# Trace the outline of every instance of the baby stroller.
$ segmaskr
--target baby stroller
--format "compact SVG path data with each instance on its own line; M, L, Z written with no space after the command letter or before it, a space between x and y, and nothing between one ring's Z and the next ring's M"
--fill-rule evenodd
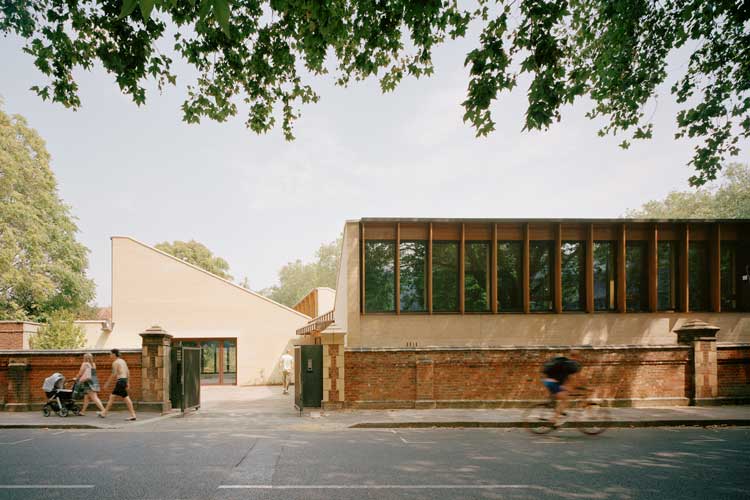
M61 373L55 373L45 379L42 387L48 399L42 410L43 415L46 417L50 416L53 412L57 413L60 417L67 417L70 411L77 415L80 413L80 408L75 402L73 398L75 387L75 380L71 389L65 389L66 379Z

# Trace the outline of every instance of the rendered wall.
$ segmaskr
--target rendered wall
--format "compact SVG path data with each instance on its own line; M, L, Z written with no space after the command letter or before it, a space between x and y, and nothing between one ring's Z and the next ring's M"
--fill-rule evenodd
M137 347L142 343L139 334L152 325L159 325L175 338L237 338L237 380L239 385L281 383L278 360L288 346L292 346L296 329L305 325L309 317L211 274L130 238L112 237L112 319L114 327L107 341L107 347Z
M483 315L381 315L373 314L361 316L359 323L359 334L349 336L348 347L406 347L409 341L410 345L427 346L481 347L486 346L637 345L668 345L676 343L676 335L673 331L688 319L697 318L722 328L717 337L718 342L750 342L750 313L672 313L668 314L650 313L604 313L600 314L515 314Z

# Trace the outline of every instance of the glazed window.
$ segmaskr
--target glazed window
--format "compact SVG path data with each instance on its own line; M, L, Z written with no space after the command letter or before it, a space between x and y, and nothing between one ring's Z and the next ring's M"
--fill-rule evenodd
M440 312L457 312L459 301L459 242L455 241L433 241L433 248L432 270L433 274L433 311Z
M737 283L736 260L736 242L732 241L721 241L720 277L721 289L721 311L734 311L738 310L737 303Z
M521 311L523 307L522 260L523 241L498 241L498 307L500 311Z
M585 245L583 241L563 241L561 247L561 273L562 295L562 306L564 311L582 311L585 307Z
M705 241L689 241L689 249L688 280L689 296L688 305L690 311L709 311L708 249Z
M595 311L612 311L616 310L616 297L617 283L616 260L616 241L595 241L593 252L594 292L594 307Z
M647 250L645 241L628 241L626 247L626 306L628 311L638 312L641 311L647 311L648 307L647 282Z
M423 312L427 310L426 294L426 290L427 268L426 270L427 245L427 241L400 241L400 307L402 312Z
M677 253L678 245L677 241L660 241L657 245L657 280L658 310L667 311L678 309L677 293L678 287L679 265L679 261Z
M553 273L552 264L552 250L554 241L530 241L529 258L530 310L534 312L543 312L552 311L552 277Z
M395 312L395 241L367 240L365 244L365 312Z
M466 241L465 246L464 273L464 297L465 311L472 312L487 312L490 308L490 299L489 295L490 287L490 241Z

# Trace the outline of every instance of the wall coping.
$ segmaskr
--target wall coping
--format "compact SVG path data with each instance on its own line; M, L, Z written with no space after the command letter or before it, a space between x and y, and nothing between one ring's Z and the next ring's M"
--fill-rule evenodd
M502 351L525 350L550 351L568 350L572 349L581 351L584 350L631 350L635 349L650 350L688 350L693 348L688 345L671 345L620 345L598 346L499 346L491 347L487 346L467 347L438 346L426 347L346 347L345 352L419 352L442 351ZM720 344L720 346L734 346L735 344ZM743 346L750 346L750 344L737 344Z
M750 348L750 343L725 343L717 342L717 346L716 344L717 349L742 348Z
M51 350L0 350L0 356L5 355L22 355L26 356L51 355L64 355L68 354L77 355L81 355L86 353L97 354L109 354L112 349L78 349L66 350L64 349L56 350L49 349ZM142 348L127 348L123 349L119 349L122 354L138 354L142 353Z

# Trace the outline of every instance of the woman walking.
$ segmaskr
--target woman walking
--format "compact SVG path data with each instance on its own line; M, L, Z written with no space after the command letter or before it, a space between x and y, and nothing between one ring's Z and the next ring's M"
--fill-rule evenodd
M98 396L100 386L96 371L96 366L93 357L90 353L85 353L83 357L83 361L76 377L76 391L78 395L83 394L83 405L79 415L85 415L86 410L90 401L93 401L99 410L104 412L104 407Z

